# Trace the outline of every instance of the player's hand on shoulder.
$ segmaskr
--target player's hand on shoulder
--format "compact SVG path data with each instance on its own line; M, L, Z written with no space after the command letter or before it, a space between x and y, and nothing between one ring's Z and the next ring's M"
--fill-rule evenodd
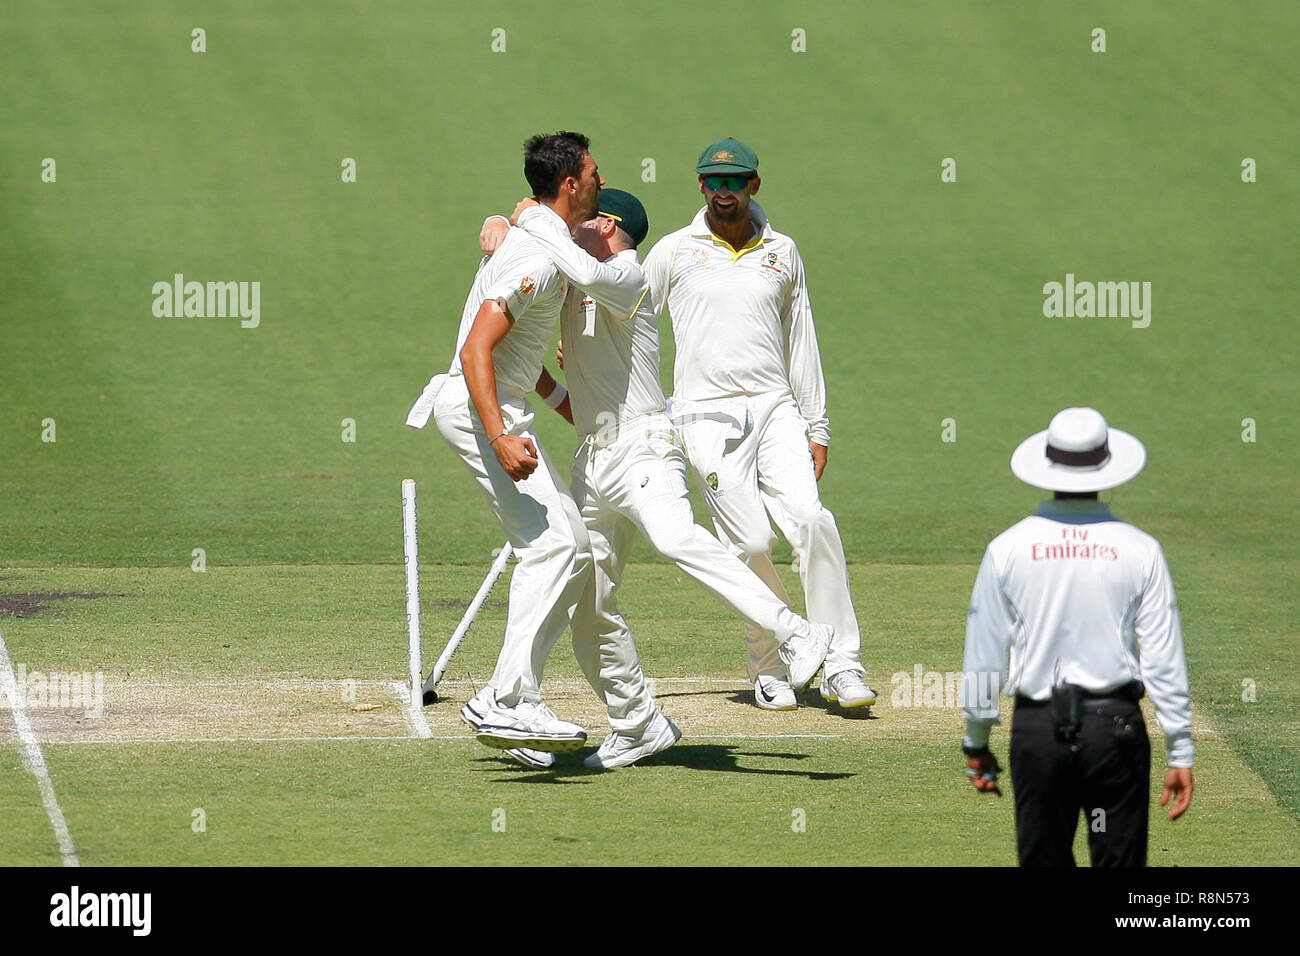
M505 434L492 442L493 449L500 464L510 478L516 482L527 479L538 467L538 459L536 449L531 439Z
M495 216L485 220L479 236L480 250L486 255L492 255L504 240L509 231L510 225L503 217Z
M540 205L538 201L528 197L521 199L514 209L510 217L510 225L516 225L519 217L526 209Z

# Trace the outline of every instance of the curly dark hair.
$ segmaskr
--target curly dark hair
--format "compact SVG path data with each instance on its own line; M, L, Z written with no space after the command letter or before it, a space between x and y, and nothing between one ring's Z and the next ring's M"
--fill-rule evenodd
M557 196L561 182L568 176L578 178L581 174L585 155L589 149L589 138L579 133L563 131L550 135L537 134L525 142L524 176L537 199L552 199Z

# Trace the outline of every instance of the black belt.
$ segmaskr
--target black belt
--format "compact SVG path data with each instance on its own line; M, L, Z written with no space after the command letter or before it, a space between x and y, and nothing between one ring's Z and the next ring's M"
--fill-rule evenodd
M1092 704L1129 703L1135 703L1141 700L1144 695L1144 686L1141 681L1134 681L1110 690L1099 692L1083 691L1081 695L1084 700ZM1033 708L1048 707L1052 703L1050 699L1040 701L1018 694L1015 699L1017 707Z

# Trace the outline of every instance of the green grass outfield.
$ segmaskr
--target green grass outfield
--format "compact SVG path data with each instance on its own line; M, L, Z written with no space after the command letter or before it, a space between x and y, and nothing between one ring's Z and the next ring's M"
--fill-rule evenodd
M401 425L424 381L449 362L481 219L523 195L519 144L531 133L571 127L588 133L604 176L645 200L652 242L698 209L692 164L708 141L735 134L760 153L765 210L800 243L817 320L835 434L823 490L848 548L873 684L887 690L891 672L958 667L966 599L983 546L1038 500L1005 467L1013 446L1067 404L1093 404L1148 445L1147 471L1111 497L1116 511L1162 540L1180 596L1200 739L1194 806L1176 825L1153 817L1152 863L1300 863L1300 670L1296 501L1300 70L1285 41L1300 25L1293 2L1048 5L919 3L862 12L855 3L751 4L722 26L685 3L567 3L565 30L533 29L557 16L546 3L435 4L251 3L210 8L117 2L20 3L0 21L0 594L103 593L0 623L13 660L27 669L105 672L106 717L74 727L66 714L37 714L54 785L86 863L437 862L765 862L788 839L791 863L1012 863L1011 801L976 800L960 771L958 714L879 705L875 721L833 719L813 702L793 716L759 713L734 690L672 697L688 737L657 761L630 773L536 775L500 761L429 710L449 739L412 740L389 683L405 676L398 482L419 479L429 652L455 621L501 542L479 495L437 437ZM739 625L640 544L623 599L651 677L743 682ZM59 854L32 780L8 745L0 748L0 863L56 863ZM261 325L244 330L237 319L155 318L151 286L178 273L193 281L260 281ZM1084 281L1151 281L1152 321L1044 318L1042 286L1069 273ZM463 682L487 676L504 608L491 605L450 675ZM553 416L541 428L557 459L567 461L573 435ZM333 691L350 679L380 707L358 712ZM250 742L249 737L323 736L393 736L392 740ZM547 675L561 687L577 674L562 645ZM172 740L227 736L240 742L146 743L150 725ZM943 158L957 160L957 182L939 181ZM1107 30L1106 53L1089 51L1093 28ZM356 159L357 183L340 182L343 158ZM189 830L196 807L208 810L207 833ZM193 28L206 29L206 53L190 52ZM791 832L793 809L807 811L807 833ZM1243 158L1256 161L1258 182L1241 182ZM791 52L793 29L806 30L807 53ZM506 53L490 52L494 28L506 30ZM207 572L190 571L194 548L205 549Z
M806 696L799 712L772 714L755 709L737 676L743 634L720 605L664 564L631 567L623 608L635 625L647 674L713 678L726 684L661 680L655 687L661 704L686 733L676 747L625 772L586 772L577 756L560 757L556 772L532 772L473 742L455 716L471 682L489 673L504 626L504 602L492 599L448 672L450 699L425 709L435 739L414 739L391 681L402 680L403 626L375 609L401 604L402 580L398 566L326 566L185 570L129 569L20 573L5 584L115 594L6 624L2 632L13 653L46 672L87 667L107 674L103 715L95 720L47 710L32 710L81 861L87 865L190 864L782 863L787 864L1014 864L1012 799L980 798L968 787L955 746L962 726L955 709L901 706L887 690L872 719L847 719ZM1201 713L1197 798L1184 820L1152 819L1151 861L1163 865L1286 864L1300 857L1300 824L1234 750L1219 722ZM858 566L852 577L872 643L868 658L875 673L960 670L961 601L971 569L944 565ZM30 778L9 749L0 768L0 819L7 863L55 863L59 856ZM435 596L474 588L476 568L426 566L428 630L446 635L461 611ZM556 708L599 730L598 714L562 647L546 675ZM203 811L204 833L193 831L196 808Z

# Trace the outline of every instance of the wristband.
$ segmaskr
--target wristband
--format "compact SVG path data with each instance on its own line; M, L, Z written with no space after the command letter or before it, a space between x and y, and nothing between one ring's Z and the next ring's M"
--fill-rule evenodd
M495 441L504 436L509 434L508 430L503 430L502 432L489 441L489 445L493 445Z
M990 755L990 750L987 744L981 747L969 747L963 743L962 748L963 754L969 758L975 758Z
M557 382L552 391L541 400L550 408L554 410L560 406L568 394L567 389L562 385Z

